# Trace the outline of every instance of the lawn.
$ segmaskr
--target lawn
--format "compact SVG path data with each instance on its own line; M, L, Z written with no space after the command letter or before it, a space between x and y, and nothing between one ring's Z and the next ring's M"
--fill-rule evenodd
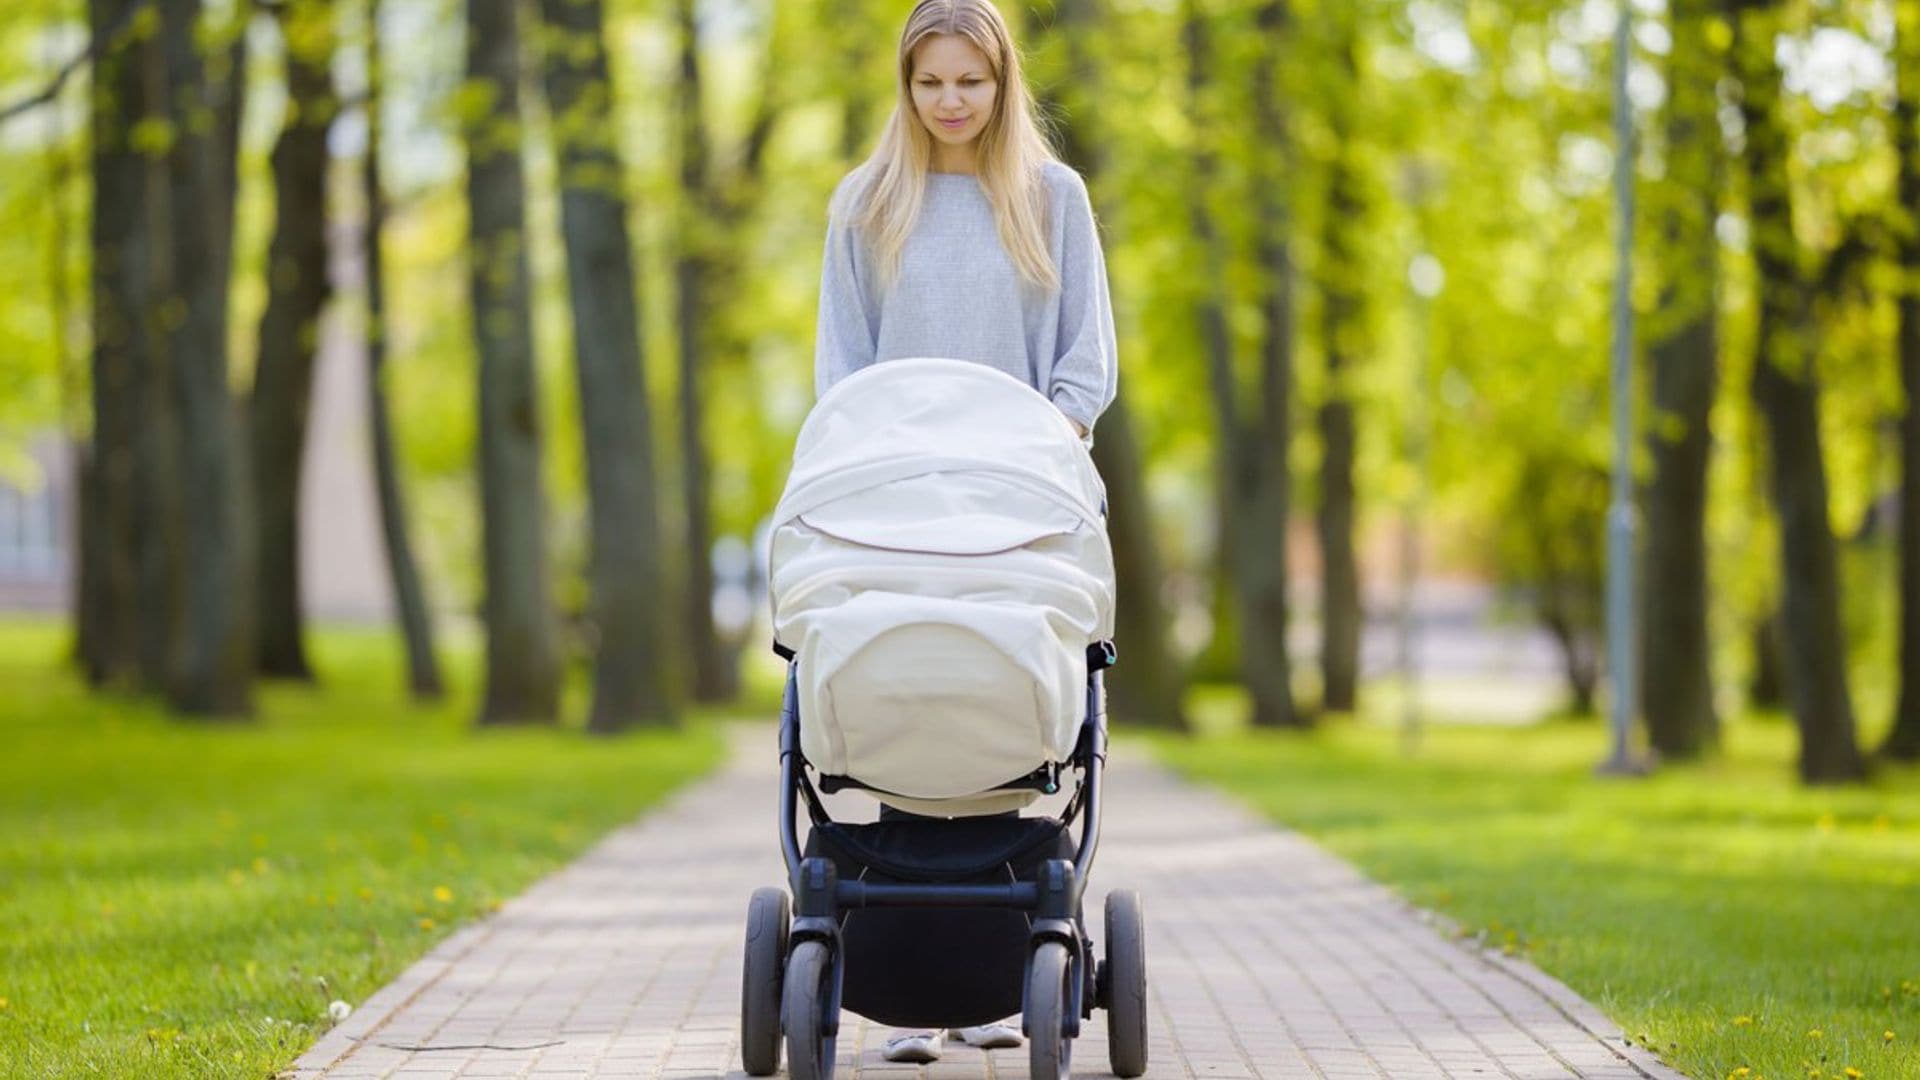
M89 695L60 662L65 637L54 625L0 621L0 968L0 1076L265 1077L286 1066L326 1028L330 1002L359 1003L457 925L478 918L720 758L721 740L713 724L696 723L685 733L596 738L570 731L473 731L470 678L445 706L418 710L405 703L395 639L384 631L328 631L317 638L321 688L268 687L252 724L197 725L171 720L147 703Z
M1306 736L1239 732L1158 743L1165 760L1192 776L1214 782L1347 858L1418 905L1439 911L1494 947L1524 956L1594 1002L1628 1033L1693 1078L1767 1080L1920 1077L1920 769L1882 772L1869 787L1805 790L1792 781L1793 733L1784 721L1745 720L1731 727L1724 756L1710 764L1668 768L1643 781L1595 778L1608 741L1601 725L1561 722L1521 729L1462 726L1430 727L1416 755L1407 755L1389 725L1348 722Z

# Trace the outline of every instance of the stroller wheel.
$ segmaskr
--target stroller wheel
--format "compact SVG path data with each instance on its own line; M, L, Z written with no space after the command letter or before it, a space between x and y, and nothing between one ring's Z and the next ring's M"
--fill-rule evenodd
M1148 1027L1146 1001L1146 965L1143 912L1139 895L1130 889L1109 892L1105 905L1105 930L1107 938L1107 958L1104 966L1110 1065L1115 1075L1124 1078L1140 1077L1146 1070L1148 1057Z
M825 1014L835 976L830 945L816 940L806 940L795 947L789 958L784 982L783 1013L790 1080L831 1080L835 1061L835 1035L827 1033L831 1018Z
M744 1071L751 1076L770 1076L779 1070L781 1030L780 1020L781 998L790 915L789 897L783 888L765 887L754 891L748 912L741 1004L741 1052Z
M1072 1044L1067 1032L1067 1012L1071 1002L1074 973L1067 946L1057 941L1047 941L1038 946L1031 959L1026 990L1025 1025L1029 1039L1031 1080L1066 1080L1069 1074Z

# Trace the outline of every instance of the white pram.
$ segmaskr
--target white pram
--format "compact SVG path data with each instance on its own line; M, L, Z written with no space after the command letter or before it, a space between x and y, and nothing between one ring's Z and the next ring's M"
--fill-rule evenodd
M995 789L1068 758L1084 717L1088 646L1113 637L1114 569L1104 521L1104 487L1086 449L1059 411L1036 391L992 367L957 360L911 359L878 363L845 379L822 396L800 431L788 485L774 515L770 576L775 640L797 653L802 751L823 774L855 778L899 810L949 816L998 812L1033 800L1034 791L993 793Z
M1108 1009L1108 1057L1116 1076L1139 1077L1147 1066L1146 969L1142 905L1129 889L1106 894L1104 956L1088 935L1081 905L1098 840L1106 743L1102 669L1113 662L1114 567L1104 525L1104 490L1087 450L1052 403L1020 381L984 365L938 358L884 361L850 376L822 396L802 427L786 492L775 513L770 572L776 650L790 661L780 729L780 834L789 887L757 889L749 905L742 987L741 1056L748 1075L773 1075L785 1046L791 1080L831 1080L842 1008L891 1025L943 1029L1022 1014L1033 1080L1068 1080L1073 1040L1095 1008ZM817 774L819 792L863 788L904 814L858 824L832 820L808 773ZM1047 792L1070 791L1059 817L1010 813ZM801 845L801 804L810 827Z

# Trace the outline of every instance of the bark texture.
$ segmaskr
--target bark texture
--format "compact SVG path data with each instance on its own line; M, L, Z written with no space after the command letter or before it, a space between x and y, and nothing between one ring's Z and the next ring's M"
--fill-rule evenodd
M627 221L624 166L616 150L601 0L542 0L548 29L545 80L558 146L562 216L591 513L590 589L596 653L589 730L608 733L639 725L671 725L678 721L673 642L667 636L666 611L654 602L666 588L656 497L650 415L646 397L636 286Z
M479 367L479 445L485 582L486 686L480 719L483 724L552 723L557 720L559 663L544 536L545 504L541 474L541 434L534 368L522 166L519 39L516 0L467 0L467 72L474 85L485 87L489 107L467 118L470 292Z
M331 295L326 228L327 133L337 109L330 73L333 53L332 4L326 0L291 0L274 11L286 45L288 98L282 130L271 157L277 216L267 262L268 300L259 328L259 347L250 417L256 543L259 559L258 664L263 675L308 680L313 673L304 648L304 618L300 594L300 502L304 454L321 315Z
M1781 74L1773 54L1778 10L1770 5L1755 5L1739 13L1735 43L1741 87L1754 248L1759 284L1759 323L1751 392L1770 434L1769 486L1781 527L1785 684L1800 733L1800 776L1809 783L1848 782L1864 775L1846 673L1835 543L1829 520L1828 484L1819 428L1810 297L1795 236L1788 170L1788 136L1780 108Z
M1320 500L1316 522L1323 567L1320 658L1324 708L1348 713L1356 707L1362 610L1358 566L1354 546L1355 512L1355 412L1351 389L1354 364L1364 355L1363 266L1356 241L1366 210L1359 167L1351 144L1356 132L1352 111L1360 80L1353 16L1336 8L1328 14L1337 29L1332 58L1339 71L1340 85L1330 94L1326 108L1334 150L1329 169L1321 255L1321 336L1325 359L1325 396L1317 415L1321 445Z
M1705 529L1708 466L1712 442L1710 414L1716 391L1718 336L1716 309L1718 239L1714 231L1721 174L1715 85L1722 68L1706 27L1717 5L1707 0L1677 0L1672 16L1676 41L1669 64L1670 93L1665 127L1669 183L1661 191L1658 219L1669 270L1651 327L1652 415L1648 439L1652 473L1645 491L1646 548L1643 593L1641 705L1652 747L1665 759L1689 759L1703 754L1718 743L1718 720L1713 706L1708 629L1708 574Z
M387 205L380 177L380 109L383 63L378 44L380 0L370 0L368 10L369 37L368 147L360 174L367 213L365 244L367 307L368 410L372 458L385 554L408 661L408 686L415 700L437 701L445 692L434 644L431 616L411 544L385 385L387 326L382 241Z
M1903 272L1898 304L1898 359L1906 404L1900 427L1899 549L1900 583L1900 686L1893 726L1879 752L1896 760L1920 760L1920 215L1920 106L1920 10L1908 4L1897 6L1895 144L1899 154L1899 251Z
M251 711L253 567L245 515L247 485L228 380L226 329L235 182L233 170L245 67L239 44L223 58L224 71L210 73L195 38L201 12L200 0L160 0L160 26L173 141L167 164L172 281L162 313L171 370L171 389L179 415L177 468L182 522L183 613L169 681L169 702L183 714L211 717L239 716Z

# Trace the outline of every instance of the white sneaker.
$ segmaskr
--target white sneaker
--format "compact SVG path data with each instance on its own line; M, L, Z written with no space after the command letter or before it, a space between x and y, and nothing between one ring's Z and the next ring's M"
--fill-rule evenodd
M1005 1021L951 1030L950 1035L961 1040L970 1046L983 1049L1000 1049L1018 1047L1024 1042L1018 1025Z
M900 1032L887 1040L882 1050L882 1056L886 1061L921 1064L933 1062L941 1056L943 1045L943 1034L935 1031Z

